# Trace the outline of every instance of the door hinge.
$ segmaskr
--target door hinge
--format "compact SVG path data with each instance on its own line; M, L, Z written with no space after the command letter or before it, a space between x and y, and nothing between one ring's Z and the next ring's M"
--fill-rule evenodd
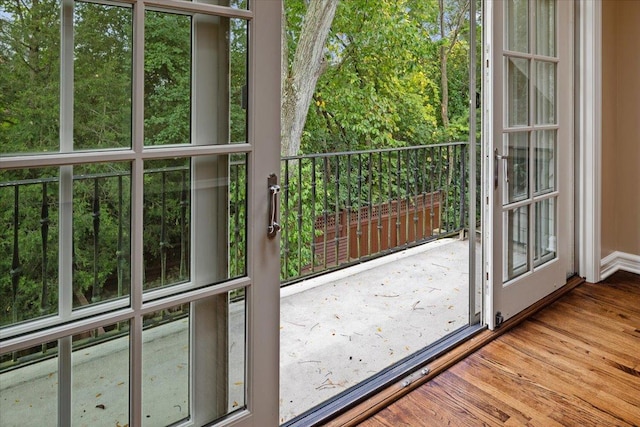
M497 312L495 316L495 327L500 327L504 321L504 318L501 312Z

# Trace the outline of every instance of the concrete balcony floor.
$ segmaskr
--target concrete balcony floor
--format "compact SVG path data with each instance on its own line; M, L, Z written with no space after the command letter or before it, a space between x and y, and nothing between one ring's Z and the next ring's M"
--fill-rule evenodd
M285 422L467 324L469 319L469 240L443 239L295 284L281 290L280 422ZM128 424L129 341L126 336L73 352L72 406L74 426L124 426ZM189 416L189 321L185 318L145 330L143 350L143 414L145 425L163 426ZM32 426L55 425L57 417L58 366L55 358L35 363L0 375L0 425ZM244 405L244 303L233 303L230 309L228 410L232 411ZM476 311L480 306L480 291L476 290Z
M469 320L469 240L444 239L406 250L283 288L281 292L280 421L284 422L319 404L467 324ZM475 310L480 310L481 292L477 285Z

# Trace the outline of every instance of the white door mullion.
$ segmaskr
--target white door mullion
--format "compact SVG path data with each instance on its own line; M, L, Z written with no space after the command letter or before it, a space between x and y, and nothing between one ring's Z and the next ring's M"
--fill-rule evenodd
M135 154L131 166L131 264L130 302L134 315L130 322L130 362L130 385L129 408L130 426L142 426L142 384L143 380L142 367L143 318L140 310L143 302L144 260L143 228L144 202L143 188L144 176L144 162L142 156L144 145L144 30L145 8L143 0L138 0L133 6L133 74L132 131L132 147Z
M59 316L64 320L71 318L73 295L73 267L72 263L73 251L73 166L62 166L59 170L59 308ZM62 0L60 12L61 23L60 44L60 152L64 153L73 152L73 116L74 94L74 35L73 20L74 0ZM72 407L72 337L68 336L58 340L58 426L71 426Z

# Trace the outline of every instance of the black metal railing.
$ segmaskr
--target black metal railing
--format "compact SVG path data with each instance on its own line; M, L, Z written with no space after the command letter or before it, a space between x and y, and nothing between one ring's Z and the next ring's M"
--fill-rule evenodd
M457 142L432 145L286 157L282 159L282 191L281 282L286 285L307 277L346 266L432 240L457 234L466 227L468 174L466 166L468 142Z

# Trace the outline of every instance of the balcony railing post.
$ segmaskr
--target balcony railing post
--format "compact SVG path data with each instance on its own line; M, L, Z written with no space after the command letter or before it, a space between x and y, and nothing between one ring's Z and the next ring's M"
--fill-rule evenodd
M466 145L460 145L459 162L460 166L459 173L460 189L459 194L460 212L459 227L463 234L465 227L465 218L466 214L465 210L466 198L466 184L467 180L466 171Z
M22 273L22 268L20 263L19 248L19 223L20 225L19 216L19 186L17 183L14 187L14 197L13 234L13 247L12 266L10 272L12 287L12 322L17 324L18 318L18 309L17 304L19 284Z
M347 154L346 179L346 193L347 193L345 210L346 212L345 218L346 217L345 223L346 231L346 261L348 262L350 259L350 255L351 235L350 228L352 207L351 192L351 154Z
M297 260L296 271L297 275L301 275L303 264L302 266L303 259L302 251L303 235L302 237L303 229L303 208L302 199L303 195L302 186L302 159L298 159L297 164L297 175L298 177L297 190Z
M335 171L335 199L334 203L335 219L335 233L334 237L335 253L335 261L336 267L339 263L340 258L339 251L340 220L340 160L339 162L340 157L336 156L335 158L336 162Z
M328 243L327 239L328 227L328 192L327 190L329 177L328 170L328 158L324 156L323 161L323 171L322 175L323 187L323 210L322 214L323 220L323 263L323 269L327 268Z
M363 180L362 171L362 154L358 152L358 165L357 188L357 209L356 244L356 258L359 259L362 255L361 247L362 239L362 217L361 213L363 204L362 201L362 184Z
M93 227L93 285L91 302L98 302L100 298L99 271L98 263L99 259L100 217L99 179L94 177L93 211L92 209Z
M181 185L180 208L180 237L181 241L180 260L180 279L183 280L188 278L187 256L188 246L187 222L188 200L188 188L186 170L181 170ZM236 194L239 195L240 189L239 190L240 184L238 180L238 168L237 165L235 170L236 174ZM236 200L236 214L235 218L237 227L238 215L239 215L238 200ZM236 245L239 245L239 239L236 233Z
M42 255L42 282L41 307L41 313L44 314L48 313L49 309L48 282L47 284L48 256L48 249L49 217L48 195L47 186L47 182L45 181L42 185L42 198L41 217L40 221L41 227Z
M161 173L161 206L160 241L159 245L161 262L161 281L160 285L163 287L166 283L167 255L168 244L167 240L166 229L166 176L167 172L163 170Z
M316 159L314 156L311 160L311 202L310 200L311 208L311 220L312 224L311 229L312 236L311 237L311 272L315 271L316 261L316 245L315 241L316 223L316 203L317 195L316 164Z
M290 247L289 243L291 230L290 229L293 222L289 217L290 214L289 209L289 203L291 188L289 161L285 161L284 180L282 187L283 191L283 206L282 210L283 218L285 218L286 223L283 231L282 232L282 242L283 240L282 249L284 254L283 261L284 277L289 277L289 265Z

